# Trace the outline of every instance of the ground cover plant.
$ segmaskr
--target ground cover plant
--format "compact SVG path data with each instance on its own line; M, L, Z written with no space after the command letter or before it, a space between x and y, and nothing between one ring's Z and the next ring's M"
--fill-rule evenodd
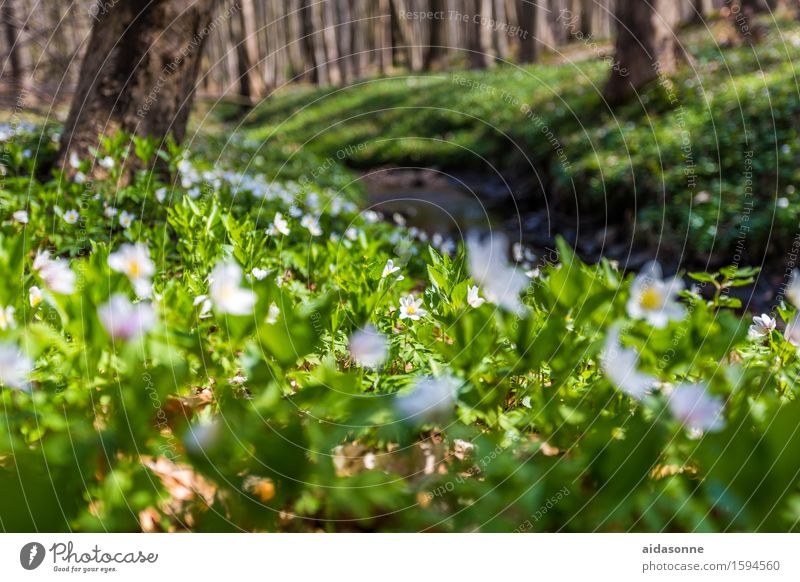
M69 171L40 178L36 164L54 155L57 129L17 125L4 128L6 153L0 203L0 262L3 272L0 325L0 514L5 531L658 531L794 531L800 518L798 366L800 279L787 276L774 315L744 316L731 290L751 283L758 270L740 267L668 277L656 263L626 276L610 261L584 265L563 240L550 261L523 265L509 260L511 241L499 233L470 233L462 242L411 231L367 210L341 170L325 172L326 185L243 170L257 153L245 142L228 144L224 161L193 149L159 148L146 140L108 139L92 158L70 158ZM117 179L135 157L167 164L174 181L142 170L127 185ZM97 164L106 177L91 177Z
M595 224L620 223L632 226L638 245L657 245L680 254L686 260L696 257L720 265L739 252L743 264L756 264L789 251L799 217L794 202L799 181L797 148L798 106L796 63L800 38L797 22L777 14L765 19L770 31L758 45L727 46L719 41L720 30L731 25L724 19L708 20L679 31L681 49L691 55L689 66L644 88L634 101L612 110L601 94L610 63L593 57L611 48L577 41L560 56L564 62L527 65L508 63L488 71L447 71L364 80L346 87L287 90L264 102L242 120L236 132L261 143L264 154L275 148L294 148L343 161L355 169L370 169L384 165L432 167L454 172L475 171L506 176L519 205L539 207L546 196L549 212L590 217Z

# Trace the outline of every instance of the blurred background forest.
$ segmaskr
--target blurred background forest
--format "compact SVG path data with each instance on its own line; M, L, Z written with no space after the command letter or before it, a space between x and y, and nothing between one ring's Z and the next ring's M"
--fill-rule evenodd
M111 108L94 113L128 119L113 128L158 137L166 131L161 118L180 141L195 94L192 148L216 141L213 150L231 153L225 142L249 143L252 167L267 176L295 179L329 159L354 173L369 202L430 232L482 226L475 221L499 223L542 255L560 233L589 261L607 255L636 270L657 251L674 267L715 268L729 263L756 264L784 272L776 259L791 249L800 217L800 206L792 203L799 180L796 147L799 105L794 61L800 43L795 0L693 0L640 2L607 0L288 0L197 1L185 12L197 20L195 34L167 31L199 56L187 58L186 70L172 72L174 46L142 53L131 39L90 48L93 25L100 37L114 39L121 12L115 0L68 2L6 0L2 5L2 95L6 111L38 115L65 125L70 136L86 119L68 119L67 105L85 102L89 90L121 93ZM130 124L159 92L170 92L180 111L152 111L146 124ZM112 69L125 86L102 89L98 79ZM160 87L163 79L182 78L184 87ZM332 172L312 172L322 185ZM59 159L63 165L68 152L63 142ZM156 65L137 66L152 56ZM92 140L83 139L79 155Z
M560 48L576 43L576 35L608 42L615 30L615 0L542 0L538 3L516 0L343 0L318 2L310 0L227 0L219 12L236 14L209 31L199 89L204 96L257 100L288 83L306 82L321 85L339 85L400 71L420 72L453 68L487 68L504 60L525 63L563 59ZM111 8L115 1L78 0L74 1L5 0L2 5L3 33L2 37L3 81L8 84L22 84L31 90L31 98L47 103L69 98L77 83L80 63L95 19ZM682 23L697 22L732 4L725 0L676 0ZM406 18L407 13L441 12L444 18ZM762 7L788 8L793 0L773 0ZM567 10L570 16L569 25L564 18Z

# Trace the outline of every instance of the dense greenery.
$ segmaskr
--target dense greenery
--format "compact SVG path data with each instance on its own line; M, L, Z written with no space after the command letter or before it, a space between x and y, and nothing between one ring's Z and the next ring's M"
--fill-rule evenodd
M652 270L625 278L608 262L586 267L560 242L558 261L527 275L504 258L505 245L472 239L454 247L437 237L433 247L371 213L360 213L355 192L321 187L314 182L273 182L240 170L257 158L246 144L230 143L225 151L226 166L213 157L160 152L180 179L168 185L141 173L129 186L117 187L125 140L107 144L96 160L110 174L107 180L84 179L95 160L72 160L78 179L31 180L34 158L46 158L55 143L33 131L8 137L0 204L0 267L7 276L0 292L0 426L0 515L3 530L111 530L166 529L223 530L646 531L795 530L800 517L797 325L784 336L766 319L749 328L726 291L749 282L756 271L744 269L693 275L697 285L716 290L711 301ZM152 161L153 144L137 142L134 154ZM779 315L790 322L796 308L786 304ZM331 168L322 179L335 182L342 171ZM311 170L295 167L298 179Z
M800 52L800 30L796 22L768 20L769 34L754 50L748 45L723 49L715 38L729 23L714 22L684 31L682 44L694 59L671 82L652 85L637 101L613 113L601 100L600 91L609 71L589 47L577 46L591 58L556 65L502 66L486 72L458 72L371 80L338 89L292 90L266 101L246 118L238 131L263 142L263 151L294 146L296 150L345 160L353 167L370 168L384 164L440 167L462 173L466 168L493 174L496 166L525 190L545 191L550 209L574 214L579 207L598 224L620 222L635 224L641 243L658 241L664 251L680 253L760 264L765 252L774 253L788 249L800 216L800 205L794 203L800 179L797 147L800 106L795 60ZM530 206L542 205L537 197L528 202Z

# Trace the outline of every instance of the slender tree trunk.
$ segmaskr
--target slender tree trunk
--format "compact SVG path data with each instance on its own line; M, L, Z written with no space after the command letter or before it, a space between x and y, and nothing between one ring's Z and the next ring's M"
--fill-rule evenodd
M320 74L318 68L318 57L316 48L317 44L315 38L314 20L311 5L313 0L300 0L301 4L300 11L300 24L301 44L303 51L306 78L313 83L320 84Z
M218 0L130 0L113 5L106 12L98 14L81 68L78 85L62 135L59 159L60 166L70 168L65 162L72 152L83 158L90 157L90 148L98 146L100 136L108 136L120 131L161 139L171 134L178 143L183 140L201 61L201 53L207 37L214 26L212 19Z
M0 6L0 17L2 20L3 31L8 49L8 78L13 88L16 99L21 94L24 89L25 81L25 73L23 63L20 32L16 18L16 13L14 3L10 0L5 0Z
M261 72L257 31L256 24L256 13L254 0L239 0L238 16L242 38L233 40L242 45L243 53L247 67L247 80L250 90L250 94L253 99L258 99L270 90Z
M466 24L467 28L467 36L468 64L470 69L485 69L488 65L488 60L486 52L487 48L484 44L485 35L480 23L481 11L484 3L483 0L471 0L468 4L470 9L466 11L469 19Z
M393 64L393 43L392 45L393 22L391 0L377 0L377 6L378 12L377 19L378 33L376 37L377 50L379 51L379 70L381 74L386 74L391 71Z
M754 23L754 19L755 15L769 9L769 7L761 3L754 0L734 0L729 3L728 9L729 17L740 38L744 41L750 44L756 44L761 40L764 34L763 28L759 25Z
M431 0L430 9L432 13L437 16L429 23L429 32L427 52L425 55L424 70L430 70L435 66L439 64L445 52L444 45L446 30L446 21L445 0Z
M532 0L521 0L518 9L521 32L519 38L520 42L518 59L520 63L531 63L536 62L538 49L536 38L537 22L537 8L532 2Z
M661 74L668 76L674 73L682 56L679 45L676 40L675 29L679 21L679 6L672 0L651 0L647 2L640 0L618 0L615 16L617 20L616 63L604 90L604 97L609 104L615 105L630 99L638 90Z
M324 17L321 3L317 0L307 0L311 17L310 24L310 37L313 43L314 61L316 64L316 80L319 85L329 85L331 81L329 73L329 63L325 48L324 27L325 29Z
M693 0L693 13L691 20L698 23L705 21L705 18L710 15L714 8L713 5L713 0Z
M495 50L498 57L504 60L508 60L510 56L508 32L501 28L495 34ZM509 23L510 21L506 12L505 0L494 0L493 8L494 12L494 20L499 23Z
M322 7L322 11L321 18L323 22L323 38L327 57L329 80L334 85L341 85L342 81L342 74L337 39L337 32L334 1L344 1L342 0L324 0Z

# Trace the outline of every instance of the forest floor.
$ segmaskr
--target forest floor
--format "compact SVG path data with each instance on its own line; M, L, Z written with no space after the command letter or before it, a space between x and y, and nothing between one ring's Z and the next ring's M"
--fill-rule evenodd
M737 43L727 20L683 30L682 43L692 59L673 80L654 84L629 106L611 112L599 96L607 73L608 46L579 43L535 66L502 66L484 71L406 74L360 82L341 88L287 88L246 113L228 103L205 104L196 120L225 122L225 140L249 143L268 163L260 167L271 175L298 178L288 168L308 155L316 161L298 176L324 183L332 168L348 173L370 202L396 213L403 201L408 207L403 218L411 224L431 231L500 226L541 256L547 254L556 236L564 236L588 261L608 256L633 271L655 255L670 268L715 269L731 263L760 265L766 274L751 300L759 308L771 300L771 290L785 271L784 258L800 223L800 204L794 203L800 178L796 143L800 104L794 59L800 55L800 28L795 21L765 22L765 39L754 48Z

